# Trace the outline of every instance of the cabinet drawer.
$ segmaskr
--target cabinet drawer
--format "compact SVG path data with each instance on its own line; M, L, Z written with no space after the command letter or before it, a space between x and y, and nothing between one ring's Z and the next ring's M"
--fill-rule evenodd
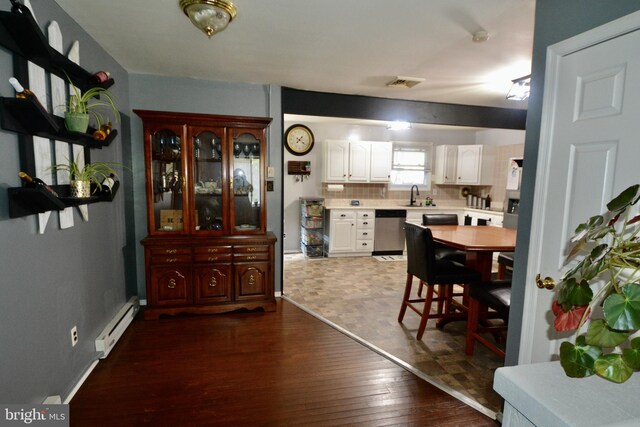
M372 252L374 247L373 240L364 240L358 239L356 242L356 251L368 251Z
M368 229L373 230L375 225L375 219L358 219L357 222L357 226L359 230L362 229Z
M265 261L269 261L269 254L267 253L249 253L245 254L234 254L234 261L239 262Z
M190 263L192 259L191 254L180 254L176 255L172 254L165 255L160 255L154 256L153 254L150 258L151 265L175 264L181 264Z
M204 246L200 247L194 247L194 262L227 262L231 261L232 257L232 246Z
M338 219L356 219L356 215L355 211L347 210L332 210L330 216L331 220Z
M359 228L356 234L356 239L359 240L373 240L374 236L374 230L372 229L363 229L365 230L360 229Z
M371 220L372 223L375 217L375 211L367 211L359 210L361 211L357 211L357 219L367 219Z
M169 256L178 255L191 254L191 248L187 247L172 247L168 246L166 247L159 247L150 249L150 254L153 256Z
M263 253L267 253L269 250L269 246L265 246L258 245L254 246L235 246L233 250L234 254L244 254Z

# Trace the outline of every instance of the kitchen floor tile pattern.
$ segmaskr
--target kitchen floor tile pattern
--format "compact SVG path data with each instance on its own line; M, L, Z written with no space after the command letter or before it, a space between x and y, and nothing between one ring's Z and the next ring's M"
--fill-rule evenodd
M435 321L429 321L422 341L415 340L420 317L409 309L406 313L402 324L397 321L406 277L406 262L381 262L372 257L305 258L300 254L285 255L284 278L284 294L292 300L304 306L363 339L409 364L438 382L446 385L467 396L496 413L500 410L500 398L492 389L494 370L503 365L502 361L480 344L476 344L473 358L464 354L465 321L450 322L442 330L435 328ZM418 280L414 279L414 294L417 290Z

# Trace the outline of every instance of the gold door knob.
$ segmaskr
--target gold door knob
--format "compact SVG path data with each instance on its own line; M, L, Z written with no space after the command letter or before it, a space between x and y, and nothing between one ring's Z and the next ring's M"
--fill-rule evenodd
M538 288L543 289L551 290L554 289L556 284L554 279L550 277L546 277L542 280L540 275L539 272L536 276L536 284Z

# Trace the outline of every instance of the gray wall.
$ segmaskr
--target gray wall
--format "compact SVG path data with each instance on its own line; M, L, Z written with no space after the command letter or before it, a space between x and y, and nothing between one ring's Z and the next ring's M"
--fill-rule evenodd
M11 220L8 216L7 188L21 186L17 175L20 170L18 135L0 129L0 403L41 403L47 395L60 395L64 398L96 357L93 341L126 300L124 249L126 243L125 202L129 176L122 176L123 184L113 203L97 203L89 206L89 222L83 222L75 210L74 215L75 227L63 230L59 229L57 212L51 215L45 234L39 234L35 215ZM121 162L127 157L126 148L130 146L128 123L128 84L126 72L51 0L31 0L36 17L42 28L52 20L56 20L61 28L67 52L72 40L79 40L81 64L88 70L108 70L117 82L112 91L124 116L123 124L117 125L120 135L107 149L91 151L92 160ZM13 96L14 92L7 78L13 74L12 53L0 48L0 96ZM72 349L69 331L75 324L78 328L80 342ZM0 10L9 10L10 2L0 2Z
M506 365L517 365L524 296L524 287L534 285L525 283L526 266L528 255L529 235L531 231L531 221L541 119L542 113L542 95L544 91L544 74L547 47L568 38L640 9L640 2L629 0L562 0L537 0L536 11L532 71L532 88L527 117L523 174L518 232L517 249L515 258L513 290L507 351Z
M281 200L282 144L282 119L279 87L251 84L218 82L184 78L174 78L135 74L130 76L130 102L133 109L140 109L211 114L272 117L273 120L268 130L268 164L275 167L274 192L267 193L267 226L278 238L276 253L281 254L282 214ZM142 120L134 114L132 118L132 150L134 169L134 177L135 241L139 243L147 234L145 186ZM137 279L140 298L145 298L144 261L142 246L137 244ZM276 291L281 291L281 257L277 255L275 276L276 282Z

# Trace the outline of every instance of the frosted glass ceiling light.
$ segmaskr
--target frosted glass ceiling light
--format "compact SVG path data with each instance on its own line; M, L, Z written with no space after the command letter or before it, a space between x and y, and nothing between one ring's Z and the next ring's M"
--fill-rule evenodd
M531 74L517 79L512 80L512 86L509 92L506 97L506 99L516 100L520 100L520 101L528 99L530 92L530 84Z
M210 38L215 34L224 30L236 15L237 11L236 7L229 0L180 0L179 5L183 11L189 18L194 25L205 33Z
M403 121L395 121L387 124L387 129L392 130L404 130L411 129L411 123Z

